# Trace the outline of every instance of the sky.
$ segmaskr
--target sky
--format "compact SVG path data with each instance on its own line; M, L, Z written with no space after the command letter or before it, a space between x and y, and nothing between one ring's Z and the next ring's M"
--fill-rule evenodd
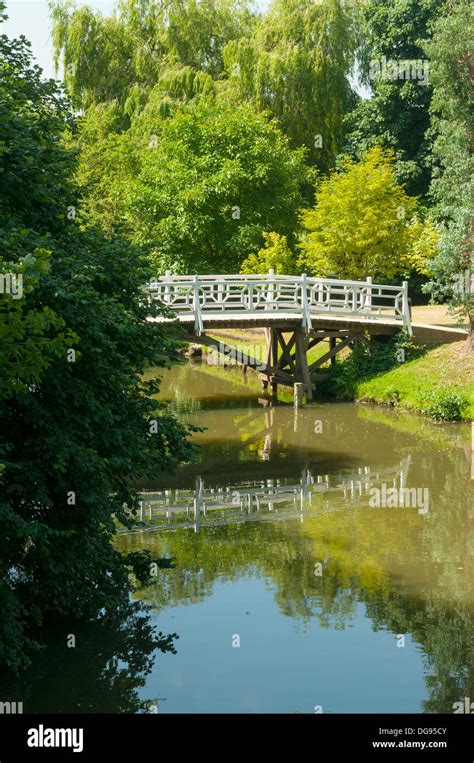
M42 68L46 77L55 77L51 42L50 35L50 24L48 4L48 0L6 0L8 20L1 25L0 31L11 37L18 37L23 34L32 44L32 48L36 61ZM106 15L110 14L114 6L113 0L91 0L84 2L78 0L77 5L87 5L93 9L98 10ZM269 0L257 0L257 5L264 10L269 4Z
M0 26L0 31L12 38L23 34L31 43L34 57L43 70L45 77L55 77L50 30L48 0L6 0L6 12L9 18ZM109 14L115 4L110 0L92 0L86 3L78 2L77 5L88 5L95 10L99 10L105 14Z

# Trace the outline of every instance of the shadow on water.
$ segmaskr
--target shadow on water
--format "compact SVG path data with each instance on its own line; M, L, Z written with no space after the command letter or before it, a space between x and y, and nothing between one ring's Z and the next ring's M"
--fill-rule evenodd
M86 624L81 622L61 621L51 622L48 629L40 635L46 646L34 658L30 667L18 677L4 675L0 677L0 696L2 701L22 702L24 713L133 713L154 712L159 704L159 697L142 698L141 693L158 653L175 653L177 634L164 635L157 631L149 616L149 607L140 602L128 602L113 613L104 614L97 622Z

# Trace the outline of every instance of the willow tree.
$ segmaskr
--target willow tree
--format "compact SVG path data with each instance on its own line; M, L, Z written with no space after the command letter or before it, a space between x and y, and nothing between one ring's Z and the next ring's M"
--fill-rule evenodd
M224 61L233 89L239 97L248 99L259 109L269 109L280 121L283 130L290 138L294 146L306 146L309 150L308 159L324 171L330 167L340 147L343 134L343 117L355 99L349 80L358 44L358 22L359 13L357 0L346 2L339 0L275 0L267 15L262 18L253 35L230 41L224 50Z
M223 72L223 49L228 42L251 32L255 17L247 0L119 0L112 16L105 16L86 6L76 8L72 0L52 0L51 13L56 66L62 65L66 89L78 107L85 109L95 104L117 102L126 124L127 118L146 103L149 93L155 88L166 98L186 100L210 86Z

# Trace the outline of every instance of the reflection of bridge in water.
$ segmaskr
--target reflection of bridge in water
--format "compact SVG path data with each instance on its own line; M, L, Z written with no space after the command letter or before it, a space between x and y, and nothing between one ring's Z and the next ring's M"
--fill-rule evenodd
M206 486L199 476L193 489L179 488L142 492L138 518L142 524L136 530L162 530L193 529L196 533L202 528L228 525L237 523L297 519L303 522L305 518L315 517L322 513L337 511L367 504L370 489L384 484L401 490L406 487L411 457L407 456L398 466L391 468L381 468L359 467L357 472L315 476L305 468L298 483L277 479L244 482L240 484L212 487Z

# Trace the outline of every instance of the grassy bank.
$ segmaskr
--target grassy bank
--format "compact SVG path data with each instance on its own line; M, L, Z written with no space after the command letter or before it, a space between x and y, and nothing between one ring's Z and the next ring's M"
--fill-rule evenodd
M335 366L327 383L326 392L334 394L340 399L345 399L382 404L422 414L436 420L450 421L474 418L474 357L464 354L464 342L443 345L430 349L413 348L404 340L399 338L384 346L362 349Z

